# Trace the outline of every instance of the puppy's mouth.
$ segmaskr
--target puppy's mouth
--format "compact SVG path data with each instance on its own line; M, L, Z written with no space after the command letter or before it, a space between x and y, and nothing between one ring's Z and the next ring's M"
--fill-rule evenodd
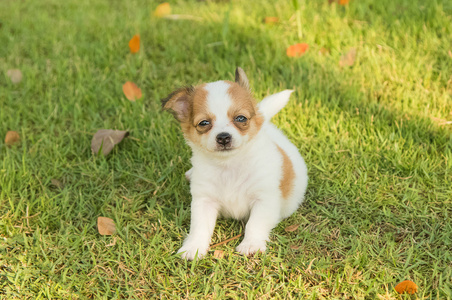
M230 145L217 145L216 149L214 150L217 152L229 152L234 150L237 148L235 148Z

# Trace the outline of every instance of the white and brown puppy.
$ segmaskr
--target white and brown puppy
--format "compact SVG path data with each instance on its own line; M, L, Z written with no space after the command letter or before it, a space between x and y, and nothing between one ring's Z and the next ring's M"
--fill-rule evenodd
M237 68L235 82L220 81L178 89L162 100L163 109L171 111L180 123L186 141L192 150L192 169L185 174L191 180L190 185L192 198L191 209L191 225L190 232L179 251L185 259L193 260L196 256L200 258L206 255L218 215L247 221L244 239L235 250L247 256L258 251L265 251L270 232L280 221L294 213L303 200L308 181L307 168L297 148L270 122L271 118L287 104L292 90L286 90L267 97L258 104L250 93L248 80L242 68Z

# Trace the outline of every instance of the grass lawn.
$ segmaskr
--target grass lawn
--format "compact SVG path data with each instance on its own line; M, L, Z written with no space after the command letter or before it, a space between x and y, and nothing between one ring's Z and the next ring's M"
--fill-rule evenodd
M150 16L158 2L139 0L122 1L64 0L0 0L0 299L228 298L247 299L452 299L452 2L448 0L351 0L348 5L328 4L328 0L300 1L301 38L292 1L171 1L172 13L200 17L194 20L166 20ZM186 262L175 255L190 227L190 193L183 173L190 168L190 152L172 115L160 112L160 100L178 86L232 78L237 65L246 70L256 99L287 88L296 89L288 106L273 120L297 146L308 164L310 180L306 200L298 211L273 230L267 253L247 258L233 252L240 238L215 248L224 251L224 258L214 258L212 250L204 261ZM131 134L106 157L95 157L90 150L91 136L101 128L129 130ZM212 243L219 243L244 231L240 222L221 218L217 223ZM114 219L118 232L112 236L100 236L96 226L98 215ZM134 81L143 91L143 99L132 103L123 96L122 86L125 81ZM420 287L416 295L397 295L393 286L408 278ZM306 54L297 58L286 57L286 47L299 42L310 44ZM21 144L8 148L3 139L10 129L21 135ZM127 44L134 34L141 34L141 50L131 55ZM341 57L355 47L356 59L351 67L340 67ZM14 85L6 74L9 69L21 69L24 80ZM263 24L263 17L279 16L279 24ZM294 232L285 232L286 226L299 224ZM58 189L50 180L57 179L64 185Z

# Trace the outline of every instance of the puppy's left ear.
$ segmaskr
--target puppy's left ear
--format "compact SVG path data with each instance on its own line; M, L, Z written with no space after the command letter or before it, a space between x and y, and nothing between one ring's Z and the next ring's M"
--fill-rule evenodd
M249 86L249 82L247 77L243 69L239 67L237 67L235 73L235 82L247 90L250 90Z
M167 110L171 112L178 121L183 122L187 122L189 119L190 112L192 105L192 96L194 92L194 88L191 86L185 87L178 89L170 94L169 96L161 100L163 110Z

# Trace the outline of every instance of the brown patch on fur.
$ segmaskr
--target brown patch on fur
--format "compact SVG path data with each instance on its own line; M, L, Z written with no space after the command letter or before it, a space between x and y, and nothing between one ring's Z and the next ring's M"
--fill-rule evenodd
M226 81L230 86L228 90L228 93L232 101L232 105L228 111L228 116L233 122L240 134L244 135L248 135L252 137L257 134L260 129L262 125L264 120L263 116L259 113L256 102L248 90L237 83L228 81ZM234 122L235 118L240 115L245 116L248 120L245 122Z
M207 104L207 91L204 89L205 83L196 87L186 87L178 89L170 94L167 98L162 99L162 106L164 110L169 110L180 123L184 135L193 142L197 142L202 134L207 133L212 127L215 117L208 111ZM199 126L198 124L204 120L208 120L211 124L207 126Z
M289 196L292 191L293 187L293 183L295 176L293 165L290 159L283 149L277 145L276 145L283 158L283 165L282 167L283 175L280 182L280 189L283 197L285 200Z
M204 88L206 84L203 84L195 87L194 92L192 98L192 105L190 113L189 122L181 123L181 125L184 135L191 141L195 143L199 142L202 135L210 131L212 127L215 120L215 116L208 111L207 99L208 93ZM210 121L210 125L204 126L197 125L204 120Z

